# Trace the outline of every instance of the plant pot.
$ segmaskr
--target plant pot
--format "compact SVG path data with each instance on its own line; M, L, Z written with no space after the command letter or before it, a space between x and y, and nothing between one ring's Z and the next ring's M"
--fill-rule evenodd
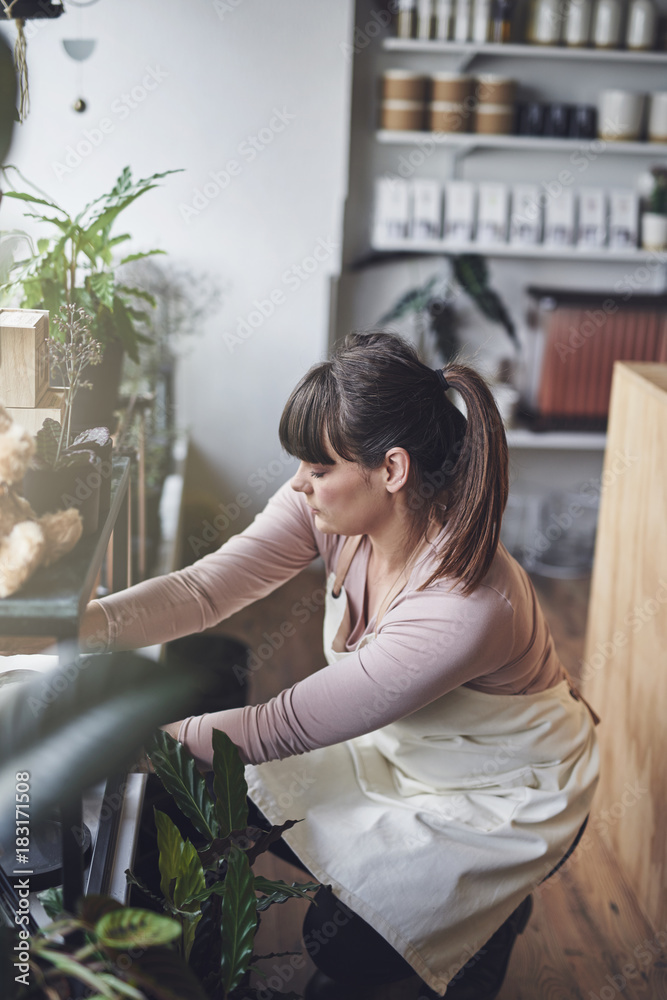
M102 480L101 467L102 463L98 458L94 462L70 466L56 470L50 469L28 469L23 479L22 494L29 502L37 515L55 512L73 507L78 509L83 520L83 535L92 534L97 530L99 522L100 491Z
M104 426L113 430L115 426L114 412L117 402L122 373L124 349L119 341L110 341L104 348L103 360L101 364L88 367L83 378L93 386L89 389L79 389L73 402L71 431L74 435L95 426Z
M667 215L660 214L649 212L644 212L641 217L642 245L643 249L656 250L662 250L667 249Z

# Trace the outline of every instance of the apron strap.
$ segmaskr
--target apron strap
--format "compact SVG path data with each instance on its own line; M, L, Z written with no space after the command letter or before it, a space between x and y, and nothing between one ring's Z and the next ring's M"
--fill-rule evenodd
M332 591L332 595L337 598L340 594L342 586L354 556L364 535L358 535L356 536L348 536L341 550L338 561L336 570L336 574Z
M581 702L588 710L594 724L596 726L600 723L601 719L589 703L584 697L574 683L568 671L563 667L565 678L568 683L571 695L577 700Z

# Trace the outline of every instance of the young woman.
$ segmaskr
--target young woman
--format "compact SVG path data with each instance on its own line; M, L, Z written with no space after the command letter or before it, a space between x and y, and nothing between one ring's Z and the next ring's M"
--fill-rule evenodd
M327 572L324 645L328 665L262 705L192 717L167 728L205 765L211 764L211 731L221 728L237 744L246 763L251 800L271 823L304 819L283 835L294 859L326 885L306 919L303 938L322 974L309 988L309 997L368 996L368 985L418 975L423 981L422 996L442 995L490 1000L499 991L513 942L530 914L530 892L564 856L588 814L599 770L592 716L565 674L527 574L498 542L508 486L507 446L501 419L483 379L471 369L454 363L443 372L424 366L411 346L390 333L352 334L331 360L314 366L293 390L280 421L281 444L301 462L292 480L280 488L249 527L191 567L90 604L83 632L103 634L116 649L161 642L212 626L283 584L321 555ZM466 419L446 395L456 388L467 408Z

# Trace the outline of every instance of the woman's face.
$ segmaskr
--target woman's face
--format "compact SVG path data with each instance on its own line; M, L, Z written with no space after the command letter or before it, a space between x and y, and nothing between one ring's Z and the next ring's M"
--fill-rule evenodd
M374 534L391 513L391 494L386 487L387 476L384 467L369 472L356 463L346 461L336 455L335 465L319 465L302 461L290 484L295 491L304 493L306 501L312 512L316 527L324 533L336 533L344 535Z

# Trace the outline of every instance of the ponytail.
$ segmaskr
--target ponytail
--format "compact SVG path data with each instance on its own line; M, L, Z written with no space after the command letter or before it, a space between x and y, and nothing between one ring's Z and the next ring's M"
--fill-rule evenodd
M424 587L445 576L462 585L462 593L469 594L480 584L496 553L508 489L508 453L503 425L492 395L482 377L466 365L450 364L445 368L444 376L423 363L414 348L393 333L351 333L329 361L316 365L302 378L287 402L280 424L280 440L287 452L307 462L331 463L330 449L347 461L357 462L366 470L378 469L390 447L405 447L412 460L407 488L407 505L413 516L406 554L427 534L430 525L446 526L440 565ZM467 408L467 419L449 398L447 387L458 390Z
M447 365L444 373L447 383L460 394L467 409L466 428L447 459L450 470L446 490L446 522L448 529L439 567L420 590L444 576L452 577L460 583L464 594L474 591L488 571L497 549L502 519L508 496L508 451L504 426L493 397L485 381L475 370L460 364Z

